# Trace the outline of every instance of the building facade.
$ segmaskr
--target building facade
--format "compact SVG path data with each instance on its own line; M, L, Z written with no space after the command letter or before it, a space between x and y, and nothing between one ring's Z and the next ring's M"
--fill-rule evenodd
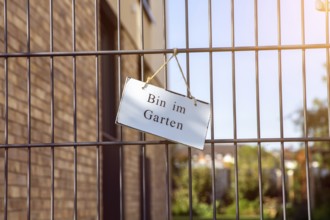
M128 55L117 56L113 55L96 55L78 56L33 56L29 55L2 57L0 64L0 134L0 144L34 144L109 141L119 140L136 141L140 140L142 134L131 129L118 127L114 122L120 95L120 91L127 76L139 79L153 72L163 61L163 57ZM122 50L136 50L146 48L163 48L165 45L157 45L157 37L162 37L162 13L159 1L143 1L144 39L142 44L140 2L136 0L123 1L119 8L116 1L94 0L75 1L65 0L58 1L16 0L7 1L1 0L0 4L2 21L0 25L0 46L2 53L14 54L27 53L36 54L44 52L56 53L77 51L81 52L101 50L105 51ZM163 153L165 148L158 146L147 146L146 157L141 159L141 146L101 146L100 155L100 186L101 218L106 219L118 219L121 209L124 219L142 219L142 185L141 162L144 158L146 162L146 202L148 219L161 219L165 214L165 191L165 175L158 175L165 172ZM27 215L32 219L48 219L51 214L51 164L52 148L47 146L27 148L25 147L13 148L0 148L0 220L6 214L8 219L26 219ZM54 147L54 219L72 219L74 212L74 170L75 146ZM96 145L86 147L77 147L77 219L97 219L97 157L98 153ZM121 13L120 27L118 27L118 8ZM161 86L163 80L159 78L153 82ZM8 112L6 106L6 89L8 89ZM119 169L122 169L123 181L121 186ZM5 189L5 176L7 172L8 189ZM30 188L30 204L28 209L27 200ZM96 24L94 18L96 13L98 15ZM52 81L54 98L52 102ZM97 98L97 88L99 88L99 98ZM9 75L6 81L6 69ZM54 108L52 121L52 103ZM7 193L7 200L3 199Z

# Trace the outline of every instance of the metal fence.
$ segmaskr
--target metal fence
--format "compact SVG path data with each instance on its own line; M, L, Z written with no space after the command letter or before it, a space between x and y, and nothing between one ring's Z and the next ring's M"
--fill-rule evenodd
M97 197L97 219L101 219L100 156L100 146L120 146L120 160L122 160L123 147L130 145L141 145L142 163L142 210L143 219L147 218L145 166L146 152L149 145L156 145L165 146L166 170L166 199L164 203L167 212L166 219L171 219L170 170L170 161L169 146L170 142L162 140L146 140L145 135L141 134L141 141L123 141L121 129L119 135L119 140L111 141L101 141L101 134L99 122L100 117L99 90L99 60L102 55L117 55L118 78L121 83L121 57L127 55L139 55L141 63L141 79L145 80L144 54L159 54L164 55L164 60L168 59L167 54L173 53L173 48L167 48L167 13L166 0L163 0L163 8L164 16L163 20L164 36L160 36L158 40L163 41L164 49L144 49L144 20L142 15L140 22L141 50L121 50L121 1L117 0L117 50L103 51L99 49L99 31L95 28L95 51L76 51L75 0L72 0L72 51L65 51L55 52L53 48L53 0L50 0L49 14L50 18L50 47L48 52L30 52L30 1L26 0L26 19L27 23L26 30L26 52L8 53L7 28L7 0L4 0L4 50L0 56L4 60L5 82L5 117L4 142L0 146L5 151L4 158L4 220L8 220L8 154L12 148L28 148L27 185L27 219L30 219L31 203L31 149L38 147L51 147L51 186L50 190L51 196L51 214L50 219L54 219L54 149L60 147L74 147L74 199L74 219L77 219L77 149L86 146L96 146L97 157L96 162L97 186L95 190ZM310 137L306 134L308 129L307 118L306 89L306 72L305 51L311 49L326 49L327 75L330 76L329 65L329 24L328 5L325 4L326 44L305 44L305 33L304 0L300 1L300 6L296 9L301 11L301 33L302 43L293 45L282 45L281 38L281 1L277 0L277 45L259 46L258 37L258 0L254 0L254 22L255 46L235 46L235 13L234 0L231 0L231 47L214 47L212 43L212 1L208 0L209 46L204 48L191 48L189 42L189 1L185 0L185 25L186 47L178 49L178 53L186 54L186 71L188 83L190 79L190 55L194 53L206 53L209 57L209 75L210 101L212 112L210 127L210 138L205 142L211 145L212 169L212 191L213 219L217 219L216 206L216 195L215 144L233 144L235 163L234 169L235 173L235 191L236 219L240 219L240 213L238 185L238 145L244 143L257 143L258 149L258 171L260 219L264 219L263 209L262 166L262 144L271 142L280 144L280 154L281 172L285 173L284 155L285 151L284 144L290 142L303 142L305 148L308 219L312 219L310 192L310 171L309 146L310 142L325 142L330 141L330 137ZM282 53L286 50L301 50L302 58L303 98L304 131L303 136L298 138L284 138L283 107L282 72ZM50 71L51 101L51 143L31 143L31 80L30 61L31 57L44 57L49 58ZM236 97L235 54L244 51L252 51L255 56L255 79L257 131L257 138L237 138L237 123L236 100L240 97ZM276 51L278 58L278 79L280 123L280 138L262 138L260 122L259 61L259 51ZM77 111L76 104L77 100L76 87L76 58L81 56L95 56L95 75L96 83L95 87L97 104L95 109L96 113L97 134L94 142L77 142ZM73 121L74 138L72 142L58 143L54 142L54 57L72 57L73 75ZM8 60L16 57L25 58L27 67L27 92L26 97L28 104L27 120L28 142L21 144L8 144L8 126L9 122L8 115L9 98L8 91ZM213 53L231 52L232 68L233 131L234 137L230 139L215 139L215 125L213 111L214 101L214 88L218 84L213 79ZM189 200L190 214L189 219L193 219L192 182L192 150L188 148L189 184ZM282 195L283 219L287 219L286 176L282 174ZM99 27L99 1L95 0L95 27ZM140 10L143 15L145 0L140 0ZM124 208L122 198L120 208L121 217L123 217ZM120 182L122 185L123 170L120 166ZM120 95L122 89L119 82L118 87ZM330 97L328 93L328 104L330 104ZM330 115L330 108L328 108L328 118ZM120 191L121 199L124 192ZM330 80L327 85L329 91ZM167 79L164 86L167 87Z

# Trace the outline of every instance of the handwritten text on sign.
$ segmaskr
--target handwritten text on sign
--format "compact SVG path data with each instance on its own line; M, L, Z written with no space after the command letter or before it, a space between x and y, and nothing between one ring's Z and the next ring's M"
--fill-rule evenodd
M116 123L124 125L174 141L180 143L200 149L203 149L206 135L210 118L210 106L208 103L197 101L197 105L195 105L193 100L184 96L166 90L149 84L145 87L145 83L131 78L127 78L117 115Z

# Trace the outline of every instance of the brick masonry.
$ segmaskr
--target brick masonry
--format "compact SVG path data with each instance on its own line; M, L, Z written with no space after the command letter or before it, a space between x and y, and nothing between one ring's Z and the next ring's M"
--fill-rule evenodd
M50 57L31 57L30 62L31 84L31 143L49 143L51 139L51 116ZM8 81L9 103L8 140L9 144L23 144L28 142L27 114L28 110L27 97L27 58L8 58ZM90 56L76 57L77 91L77 142L96 141L95 56ZM55 142L74 142L73 109L73 57L54 57L55 128L54 132ZM51 174L50 147L31 148L31 219L41 220L50 218ZM73 173L74 165L73 161L74 153L73 147L55 148L55 219L67 220L73 218ZM78 219L85 220L96 219L96 147L78 147ZM9 149L8 176L8 219L26 219L27 211L26 203L27 191L26 187L28 152L26 148L20 149ZM141 184L139 180L140 176L140 146L124 146L124 202L125 219L141 219ZM151 162L150 205L151 219L165 219L165 159L163 146L147 146L147 155ZM32 52L50 51L49 1L30 0L30 44ZM20 0L9 0L8 5L8 53L27 52L26 15L26 1ZM94 0L78 0L76 4L76 51L87 51L95 49L94 22ZM54 51L72 51L71 0L56 0L53 5L54 23L53 29ZM5 112L5 89L4 58L0 59L0 143L4 144ZM122 80L128 72L133 78L139 78L139 56L135 55L122 56ZM3 219L4 201L3 197L4 193L4 149L0 149L0 220ZM135 45L126 31L122 29L122 49L136 49ZM130 129L123 128L123 140L139 140L139 133ZM4 26L2 21L0 25L0 50L4 52ZM0 0L0 11L3 12L3 0Z

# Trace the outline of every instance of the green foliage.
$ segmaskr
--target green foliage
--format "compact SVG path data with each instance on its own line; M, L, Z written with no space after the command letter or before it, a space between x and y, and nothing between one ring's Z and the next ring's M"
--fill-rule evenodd
M258 166L258 161L257 157L258 153L258 148L250 146L243 146L239 148L238 153L239 178L238 179L239 191L239 195L246 200L253 201L259 198ZM279 167L278 161L276 159L272 154L261 148L262 163L262 167L264 171L263 174L263 189L265 193L264 195L270 197L278 195L278 192L274 192L275 187L272 185L272 181L269 181L270 177L269 178L270 172L265 172Z
M212 209L211 195L212 191L211 178L211 174L209 169L205 167L200 168L195 168L192 173L192 191L193 213L198 216L204 217L208 217L212 216ZM189 186L189 181L188 170L185 166L185 168L177 170L178 174L175 174L174 183L176 187L173 193L173 197L172 212L175 215L189 215L189 194L188 190Z
M259 200L256 200L258 199L252 201L244 198L240 198L239 201L239 205L240 215L245 216L254 216L259 215ZM225 214L228 215L232 215L234 216L236 212L236 203L233 203L225 209Z
M187 215L189 212L189 204L188 189L180 188L181 189L176 189L173 194L174 202L173 200L172 209L172 213L175 215Z
M201 217L204 218L212 218L213 213L213 209L212 205L204 203L199 203L201 204L196 204L194 208L196 215ZM217 208L219 204L217 201Z
M258 172L258 162L257 157L259 148L250 146L241 146L238 151L239 175L238 181L240 201L239 202L241 215L254 216L259 216L259 195ZM206 167L194 167L192 173L192 198L193 214L202 218L211 218L213 214L212 199L212 181L210 168ZM189 185L189 180L187 164L187 158L179 158L179 160L173 162L173 195L172 212L174 216L178 216L189 215L189 195L188 191ZM228 190L222 201L216 201L216 209L218 214L235 215L236 209L234 198L234 184L231 183L232 190ZM270 153L263 149L261 149L261 153L263 161L263 169L270 170L278 167L279 165L275 157ZM265 196L272 197L272 195L278 195L278 193L274 192L274 188L268 179L269 174L265 171L263 185ZM234 177L234 169L233 165L227 165L227 169L229 169L232 176L231 178L233 183ZM269 213L274 211L273 207ZM265 208L265 212L269 211Z

